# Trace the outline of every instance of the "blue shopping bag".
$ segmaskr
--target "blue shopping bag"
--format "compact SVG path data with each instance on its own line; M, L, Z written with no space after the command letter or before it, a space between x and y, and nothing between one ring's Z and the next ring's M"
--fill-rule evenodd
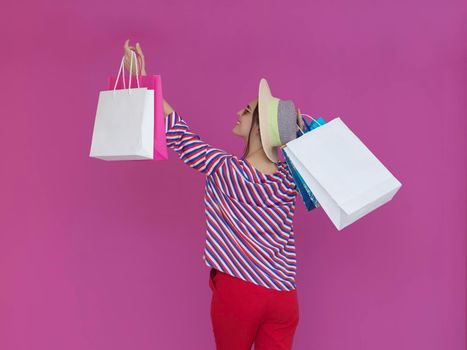
M319 203L297 170L284 150L284 148L281 148L282 152L290 170L293 178L296 184L300 194L308 211L310 211L315 208L320 207ZM322 117L318 117L317 119L313 119L309 122L303 119L304 125L304 131L299 130L297 133L297 137L299 137L305 133L310 131L326 123Z

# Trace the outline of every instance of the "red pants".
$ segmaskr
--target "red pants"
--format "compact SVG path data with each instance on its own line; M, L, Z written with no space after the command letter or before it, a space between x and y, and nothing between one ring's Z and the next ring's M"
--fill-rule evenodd
M251 283L212 268L209 277L209 285L212 291L211 310L211 318L214 336L217 350L250 350L254 342L256 350L292 350L293 337L299 321L299 314L297 290L289 291L280 291L271 289Z

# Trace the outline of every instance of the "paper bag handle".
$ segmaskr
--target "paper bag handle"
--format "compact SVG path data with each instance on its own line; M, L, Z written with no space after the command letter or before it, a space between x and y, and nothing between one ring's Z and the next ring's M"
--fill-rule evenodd
M319 121L314 118L305 114L300 113L301 116L305 116L310 118L315 121L321 126L322 124L318 122ZM299 125L297 123L297 125L300 130L302 134L302 135L306 133L301 129Z
M306 114L300 113L301 116L305 116L312 119L313 120L317 122L320 126L322 125L324 125L319 122L319 121L312 117ZM297 126L300 131L301 131L302 135L306 133L302 130L302 127L301 129L299 125L297 122ZM286 147L286 144L284 144L279 147L282 149Z
M132 72L133 57L135 56L136 74L137 85L139 89L140 88L138 76L138 66L136 57L136 53L132 50L131 49L130 68L129 86L128 90L130 95L131 95L131 82L132 76L131 72ZM115 96L115 92L116 88L120 75L122 72L122 76L124 89L126 89L125 79L124 66L124 60L125 56L123 56L121 62L121 63L115 82L113 92Z
M310 118L318 123L318 124L322 125L324 124L319 123L317 119L316 121L316 119L312 117L307 115L308 114L302 114L302 113L299 115L309 117Z

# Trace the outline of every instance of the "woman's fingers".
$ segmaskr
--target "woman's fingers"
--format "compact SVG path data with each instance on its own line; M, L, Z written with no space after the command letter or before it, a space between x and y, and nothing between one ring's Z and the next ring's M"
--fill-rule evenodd
M144 56L141 47L139 43L140 42L136 43L136 47L132 46L129 45L129 39L127 39L124 44L124 50L125 54L124 61L125 66L130 72L130 66L133 53L134 52L135 53L135 57L134 58L138 59L138 73L136 70L136 63L133 63L132 71L131 74L136 75L137 73L139 74L146 75L145 69L145 65Z
M125 59L129 60L131 57L131 51L135 51L135 47L131 46L129 46L129 39L127 39L124 44L125 58Z
M127 39L124 44L124 46L125 52L129 52L130 51L129 40L131 39Z
M136 44L136 50L138 54L142 57L144 57L141 47L138 41Z
M145 61L143 52L139 43L139 42L136 44L136 48L137 52L141 59L141 74L146 75L145 66Z
M302 130L304 126L304 122L302 117L300 113L300 109L297 108L297 112L298 120L300 128L302 128Z

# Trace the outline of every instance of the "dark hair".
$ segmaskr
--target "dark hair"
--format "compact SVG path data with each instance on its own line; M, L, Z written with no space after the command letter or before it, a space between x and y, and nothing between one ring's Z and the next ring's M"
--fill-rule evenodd
M258 109L259 103L257 103L253 111L252 116L252 120L247 142L243 155L242 154L241 159L245 159L249 152L250 140L251 133L255 124L257 124L259 129L259 107ZM260 136L260 141L261 139L261 134Z

